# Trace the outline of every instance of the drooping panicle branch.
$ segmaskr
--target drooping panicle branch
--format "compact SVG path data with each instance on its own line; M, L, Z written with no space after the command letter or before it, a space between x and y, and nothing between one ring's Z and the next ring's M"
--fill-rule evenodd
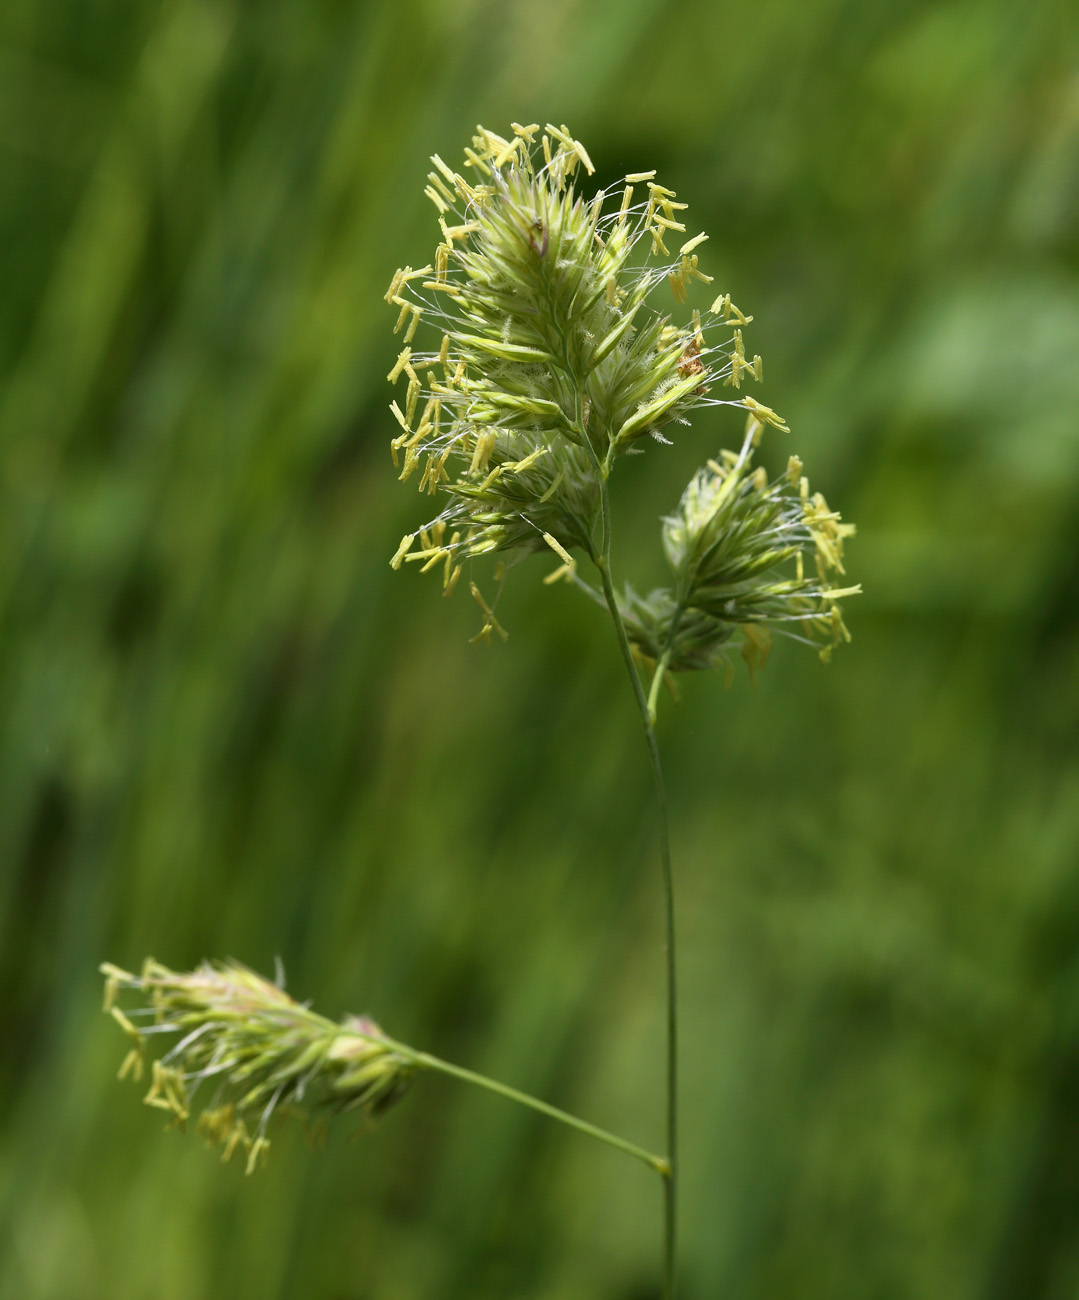
M417 1066L369 1018L349 1016L338 1024L297 1003L279 986L236 963L205 963L192 972L177 973L150 959L138 976L106 963L101 969L106 978L105 1007L133 1041L119 1076L141 1078L149 1057L152 1083L144 1101L169 1113L176 1125L184 1128L197 1108L197 1131L221 1146L226 1160L238 1149L246 1151L249 1174L269 1149L268 1127L275 1114L290 1114L310 1125L323 1115L358 1109L373 1120L402 1096ZM161 1057L150 1058L150 1046L161 1039L169 1043Z
M133 1041L118 1074L140 1080L149 1059L152 1082L144 1102L169 1113L172 1125L184 1128L198 1107L197 1130L213 1143L220 1143L226 1161L239 1148L247 1153L247 1172L251 1174L269 1151L268 1127L275 1116L292 1115L310 1128L325 1115L360 1109L369 1120L378 1117L402 1095L416 1071L433 1071L466 1082L533 1110L631 1156L663 1176L667 1167L664 1159L631 1142L509 1086L393 1040L370 1018L350 1016L336 1024L289 997L282 988L238 963L205 963L193 972L177 973L150 959L137 976L106 962L100 969L106 978L105 1009ZM159 1058L150 1054L159 1040L167 1044Z

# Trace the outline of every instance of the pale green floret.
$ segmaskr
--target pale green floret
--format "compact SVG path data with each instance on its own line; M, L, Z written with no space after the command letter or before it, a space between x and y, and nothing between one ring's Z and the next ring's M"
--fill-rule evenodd
M267 1127L274 1113L292 1114L309 1124L323 1114L359 1109L373 1119L404 1093L416 1064L369 1019L348 1017L338 1025L294 1001L283 989L237 963L205 963L193 972L177 973L149 959L138 977L106 963L101 969L106 978L106 1009L135 1042L119 1073L140 1078L150 1044L172 1037L178 1039L151 1066L151 1087L144 1102L169 1113L176 1125L184 1128L198 1100L197 1130L222 1149L226 1160L240 1147L247 1153L247 1172L252 1172L268 1151ZM137 1005L125 1013L112 1003L123 991L137 994Z

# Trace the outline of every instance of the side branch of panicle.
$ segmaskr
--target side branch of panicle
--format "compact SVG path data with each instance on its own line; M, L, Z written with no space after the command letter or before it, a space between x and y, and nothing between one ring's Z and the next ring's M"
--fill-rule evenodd
M404 1093L415 1066L369 1018L348 1017L337 1025L295 1001L279 986L236 963L205 963L192 972L177 973L149 959L138 976L107 963L100 968L106 979L105 1008L132 1043L119 1073L140 1080L149 1064L151 1080L145 1103L169 1113L172 1123L183 1129L194 1114L196 1130L221 1147L226 1160L238 1149L245 1151L250 1174L269 1150L268 1126L276 1114L291 1114L309 1125L327 1114L356 1109L374 1119ZM164 1044L163 1054L155 1058L151 1049Z
M861 588L839 585L832 581L832 574L843 574L843 544L856 531L816 493L811 495L799 458L791 456L785 473L773 479L751 463L763 426L751 415L740 453L725 451L694 475L674 514L663 521L663 546L675 581L643 598L627 588L622 609L632 643L642 659L676 672L725 665L728 646L736 636L751 672L764 663L771 643L769 628L810 644L816 642L826 662L836 642L850 640L838 603Z

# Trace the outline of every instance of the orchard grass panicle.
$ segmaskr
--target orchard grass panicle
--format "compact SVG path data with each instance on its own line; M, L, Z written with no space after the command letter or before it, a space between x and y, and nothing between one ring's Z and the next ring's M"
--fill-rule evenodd
M419 1070L438 1072L526 1106L636 1158L661 1178L663 1189L663 1296L675 1298L678 1167L678 1012L674 890L665 786L655 730L657 691L674 673L729 666L728 650L738 644L752 672L767 656L771 630L820 647L823 660L848 636L838 603L859 589L832 582L843 570L843 544L855 530L810 489L797 456L774 478L751 462L766 425L789 434L783 418L740 388L763 377L761 357L745 353L743 331L750 321L725 294L707 290L710 306L690 307L690 295L712 282L697 260L707 235L689 233L685 203L646 170L586 198L577 183L594 170L590 155L565 127L514 124L507 138L479 126L459 173L434 154L426 193L436 208L441 237L431 262L397 270L387 292L403 345L387 378L403 388L390 406L397 426L390 448L403 480L416 476L421 492L436 499L427 523L404 537L390 562L440 570L447 594L485 556L495 557L496 575L528 552L550 553L559 562L544 581L567 581L607 609L643 728L657 798L666 967L665 1152L659 1155L499 1082L394 1041L369 1019L327 1020L242 965L216 962L182 974L149 960L139 976L106 964L106 1009L132 1041L120 1075L140 1077L157 1041L167 1046L153 1063L147 1100L183 1128L198 1107L197 1129L229 1155L242 1148L250 1173L269 1149L268 1126L275 1115L292 1114L309 1126L325 1114L356 1109L372 1119L394 1104ZM660 532L672 583L643 596L613 583L609 479L620 458L659 441L705 407L737 406L747 422L739 451L721 451L694 475ZM467 583L484 616L477 640L506 635L472 571ZM595 567L599 591L577 570L581 555ZM656 294L669 295L680 322L656 306Z
M251 1173L269 1149L268 1126L274 1114L290 1114L310 1125L324 1114L360 1109L371 1120L389 1108L404 1092L416 1067L372 1020L350 1016L337 1025L291 999L282 988L236 963L205 963L193 972L177 973L150 959L138 976L107 963L100 967L106 978L105 1008L133 1041L119 1075L142 1078L149 1045L159 1037L176 1038L160 1058L151 1060L151 1086L144 1102L168 1112L177 1126L185 1128L198 1101L197 1131L222 1147L226 1161L239 1148L247 1153L247 1173ZM117 1003L118 994L136 993L138 1003L122 1009Z
M695 285L712 283L697 261L705 233L687 238L686 205L649 170L587 198L576 189L581 175L594 170L588 151L563 127L514 124L509 138L479 127L464 157L468 179L434 155L426 193L434 204L442 236L431 264L396 271L387 293L405 344L387 378L406 383L404 400L390 405L399 428L390 446L402 480L418 473L421 492L439 496L442 509L421 528L403 538L391 565L414 561L441 570L447 593L457 585L465 560L491 553L510 558L549 548L563 562L546 580L564 578L585 588L572 554L577 549L603 567L604 488L615 461L707 406L738 406L748 411L748 433L740 454L723 453L693 480L679 509L684 528L699 534L674 556L675 521L665 521L664 543L677 583L642 600L630 588L618 602L640 661L673 673L725 663L723 648L737 630L751 667L762 660L768 624L796 626L802 639L845 637L837 602L857 589L829 586L827 570L840 569L840 542L854 530L805 493L800 476L765 486L747 467L766 423L787 432L782 416L750 396L733 397L745 381L762 379L762 358L746 355L742 331L750 322L724 292L678 325L654 305L656 291L668 292L681 308ZM503 631L474 580L469 585L485 616L480 637ZM804 549L825 560L812 581L804 578ZM415 343L419 326L439 327L430 349ZM777 573L789 561L791 577Z
M390 448L404 480L419 471L420 490L437 497L441 508L421 529L404 537L390 564L414 561L442 571L445 590L452 592L467 561L498 554L497 574L526 552L551 549L562 562L545 580L566 579L607 608L645 731L659 810L667 971L666 1132L663 1295L671 1300L675 1287L678 1164L677 1013L674 894L664 780L654 728L659 687L672 673L723 667L730 678L729 647L738 644L752 674L767 658L772 629L820 648L823 661L848 634L838 603L860 589L833 583L831 574L843 574L843 543L855 530L810 489L796 455L776 479L751 463L765 425L789 434L783 417L750 395L737 396L744 382L762 380L762 359L746 355L743 331L750 321L722 292L704 309L689 306L690 294L712 282L698 262L707 234L689 235L685 203L646 170L588 197L577 188L582 174L595 171L587 150L564 126L514 125L508 138L480 126L464 156L468 179L434 154L426 193L436 207L442 236L431 264L396 271L387 293L405 344L387 378L407 382L403 402L390 405L398 427ZM748 415L740 451L722 451L693 476L675 513L662 522L662 542L674 581L642 597L629 585L619 594L611 573L612 524L608 480L620 456L640 451L705 407L738 406ZM478 639L505 634L473 576L469 586L485 617ZM577 571L576 550L593 562L603 590L595 591ZM656 305L656 291L669 292L680 323ZM439 330L428 348L415 341L428 322Z

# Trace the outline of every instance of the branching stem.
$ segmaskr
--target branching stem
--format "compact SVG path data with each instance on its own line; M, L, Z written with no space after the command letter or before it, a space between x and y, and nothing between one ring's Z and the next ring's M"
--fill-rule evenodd
M654 727L657 710L658 694L666 673L671 656L671 649L669 645L664 651L657 665L653 675L647 702L649 724Z
M485 1076L390 1040L384 1040L398 1053L420 1068L428 1069L474 1085L534 1110L638 1159L665 1178L668 1168L666 1160L620 1137L546 1103L539 1099Z

